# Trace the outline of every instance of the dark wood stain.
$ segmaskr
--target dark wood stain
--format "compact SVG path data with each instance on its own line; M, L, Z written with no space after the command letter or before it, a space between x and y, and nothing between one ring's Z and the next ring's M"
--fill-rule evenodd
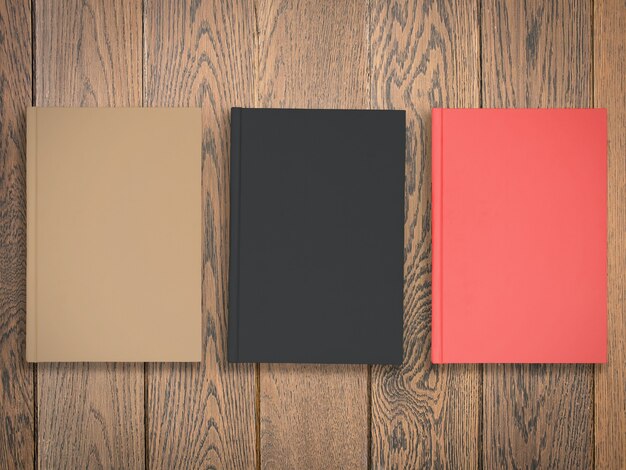
M407 109L407 151L405 189L405 208L404 362L401 367L372 366L372 468L477 468L479 455L478 446L480 367L475 365L432 366L430 360L431 293L431 254L430 113L432 107L477 107L479 103L479 61L478 2L452 1L418 3L407 1L374 1L371 14L371 94L373 107Z
M298 468L599 468L626 468L626 306L626 188L625 182L626 69L626 9L622 0L557 0L553 1L455 0L344 0L185 0L71 0L64 2L0 0L0 419L0 468ZM432 106L475 107L603 106L609 108L609 363L605 365L503 365L431 366L430 361L430 110ZM41 106L201 106L203 111L203 282L204 358L201 364L146 364L125 364L27 364L24 357L26 240L25 169L25 108L33 102ZM226 359L228 247L229 113L230 106L394 108L407 110L407 136L405 240L405 361L400 367L352 366L229 364Z
M42 468L142 468L144 464L144 433L143 368L141 364L129 363L107 364L107 363L38 364L38 465ZM43 1L36 4L36 72L35 97L37 106L141 106L141 9L138 3L119 1L75 0L59 4Z
M484 107L587 107L592 105L591 3L584 0L506 2L484 0L482 7L482 99ZM485 468L593 468L593 367L588 365L485 365L483 380L483 459Z
M626 156L626 82L626 4L622 1L595 0L594 5L594 106L607 108L608 112L608 272L608 363L595 366L595 468L619 470L626 469L626 286Z
M173 1L151 2L145 5L145 105L150 106L197 106L202 108L203 124L202 151L203 225L204 229L203 264L203 361L199 364L147 364L148 461L151 468L208 468L247 469L256 467L255 398L256 392L255 369L253 364L229 364L226 355L228 280L230 113L231 106L252 106L254 99L254 5L249 1L224 2L219 0L181 2Z
M35 427L34 408L33 366L25 361L26 289L26 195L25 190L26 168L25 164L26 138L25 116L27 107L31 104L32 75L31 66L31 12L29 3L10 0L0 0L0 381L0 468L32 468L34 464L34 431Z

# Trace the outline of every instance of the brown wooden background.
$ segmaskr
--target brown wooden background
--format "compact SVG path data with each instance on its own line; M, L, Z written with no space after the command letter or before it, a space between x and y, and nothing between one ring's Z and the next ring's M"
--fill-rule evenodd
M626 465L626 7L624 0L441 0L437 1L221 0L91 0L47 1L0 0L0 468L279 468L496 468L625 469ZM431 366L429 359L430 301L430 107L607 107L609 111L609 365L505 365ZM229 110L231 106L396 108L407 109L405 341L405 361L401 367L266 365L231 365L225 360L228 238ZM203 266L205 351L203 364L53 364L33 366L25 363L25 110L27 106L203 106L204 259Z

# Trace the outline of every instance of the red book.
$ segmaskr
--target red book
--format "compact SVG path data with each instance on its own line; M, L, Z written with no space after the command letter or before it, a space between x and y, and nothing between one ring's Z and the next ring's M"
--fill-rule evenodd
M432 121L432 363L600 363L607 361L607 134L605 109L433 109Z

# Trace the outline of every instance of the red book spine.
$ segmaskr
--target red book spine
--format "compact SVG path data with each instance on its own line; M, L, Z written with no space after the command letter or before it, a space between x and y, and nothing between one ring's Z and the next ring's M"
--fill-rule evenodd
M432 363L443 363L442 338L442 260L442 197L443 183L442 179L443 153L443 109L432 109L432 116L432 207L431 221L432 245L432 268L431 291L432 295L431 356Z

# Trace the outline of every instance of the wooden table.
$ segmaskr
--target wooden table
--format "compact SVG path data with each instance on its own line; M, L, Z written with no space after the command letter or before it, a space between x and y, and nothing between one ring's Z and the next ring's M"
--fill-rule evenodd
M295 0L82 1L0 0L0 406L0 468L143 468L444 468L626 468L626 46L626 4L617 0L495 0L389 1ZM607 107L609 111L609 363L605 365L477 365L432 367L429 360L430 324L430 107ZM258 365L230 365L225 359L228 244L229 107L234 106L394 108L407 109L405 343L405 360L402 367ZM25 364L25 108L31 106L201 106L203 110L204 272L204 360L202 364Z

